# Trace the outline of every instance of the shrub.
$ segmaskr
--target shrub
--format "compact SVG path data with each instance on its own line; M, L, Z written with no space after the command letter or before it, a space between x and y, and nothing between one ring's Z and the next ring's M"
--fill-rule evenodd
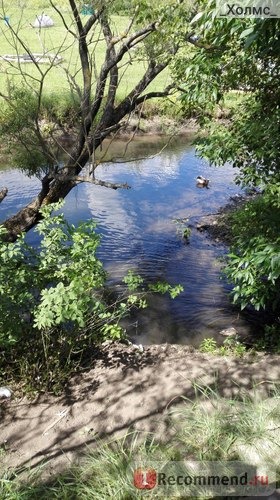
M126 301L123 309L119 306L112 310L108 308L103 290L105 285L106 274L101 263L96 256L96 250L99 244L99 236L94 232L95 226L93 221L82 223L77 227L68 224L62 214L52 216L52 212L61 205L42 208L42 219L35 229L41 240L37 250L27 244L25 234L21 235L15 243L1 242L0 249L0 332L2 376L10 374L24 376L31 382L35 377L39 385L52 384L56 379L61 382L59 372L64 366L74 364L82 357L84 348L105 338L120 338L123 333L119 325L119 319L126 311ZM90 319L90 328L86 327Z
M225 271L227 278L234 285L233 292L233 302L239 304L243 310L246 306L253 306L256 310L265 309L279 312L280 299L280 209L271 198L270 192L249 202L242 208L236 211L231 217L230 221L232 225L233 243L230 254L228 256Z
M11 86L9 89L9 100L4 103L0 111L0 135L4 137L3 146L4 152L8 153L14 164L28 175L35 175L39 176L45 173L59 161L57 157L57 137L64 131L78 124L80 112L78 99L76 95L72 93L64 91L57 93L48 94L44 93L40 102L40 106L38 106L38 95L35 89L24 87ZM42 142L45 144L42 149Z
M57 124L64 127L71 128L77 126L79 118L80 112L80 104L79 99L77 95L71 92L64 91L59 94L55 93L47 93L43 95L42 102L42 108L41 113L42 117L49 121Z
M230 356L243 357L247 351L245 345L243 345L239 339L238 335L229 337L223 341L223 345L219 346L214 338L205 338L201 343L199 347L200 352L218 355L223 356Z
M142 278L130 271L124 279L126 289L121 296L112 296L106 286L106 273L96 254L100 239L95 230L95 224L92 220L75 226L68 224L62 214L52 215L63 204L59 203L41 208L42 219L34 229L41 239L38 247L34 248L27 243L25 234L21 235L15 243L0 241L0 368L1 378L6 382L9 377L25 382L33 388L59 388L70 372L81 365L93 353L96 346L105 340L120 340L125 334L120 322L132 308L143 308L147 306ZM172 287L166 283L156 283L150 286L150 290L161 293L168 293L174 299L182 289L179 285ZM0 236L5 233L4 228L0 228Z

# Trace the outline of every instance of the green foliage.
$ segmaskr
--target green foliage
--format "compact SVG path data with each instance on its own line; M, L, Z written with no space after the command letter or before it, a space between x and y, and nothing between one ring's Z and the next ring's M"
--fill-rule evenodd
M142 47L139 47L139 54L146 59L163 62L170 59L175 47L185 44L185 38L188 31L188 26L194 10L194 5L188 0L183 0L179 2L176 0L160 0L156 3L149 0L133 0L130 4L131 8L130 12L130 16L135 18L135 24L137 27L145 25L155 22L157 23L157 30L150 36L144 39Z
M200 352L206 353L210 353L212 354L216 353L217 347L217 343L214 338L205 338L201 343L199 347Z
M0 253L1 264L0 279L1 286L0 323L1 331L12 336L14 343L23 335L26 324L25 315L31 314L32 326L40 330L52 327L66 325L69 320L75 328L84 326L87 314L93 309L103 311L93 294L94 289L100 289L104 284L106 276L101 263L96 257L96 250L99 243L99 238L94 232L95 224L91 222L83 223L76 227L68 224L62 215L51 216L54 209L58 209L61 204L54 206L45 206L41 211L43 218L34 230L42 237L39 250L35 250L26 243L24 234L14 243L1 242Z
M70 93L69 94L62 90L60 94L44 94L39 101L37 90L22 85L20 86L10 86L9 91L9 99L1 106L0 113L0 133L4 138L2 151L10 156L14 164L28 175L32 175L36 174L39 177L55 166L58 161L57 154L57 133L62 130L68 130L79 122L79 103L77 98L74 94Z
M191 229L188 227L187 227L183 230L183 234L184 238L188 239L190 237L191 233Z
M260 196L232 214L230 221L232 226L233 242L231 252L228 256L225 272L230 282L234 284L233 293L233 301L243 309L250 304L257 310L264 309L279 310L280 300L280 210L279 206L274 207L274 202L269 194Z
M177 285L173 286L166 282L161 281L148 285L148 290L152 292L157 293L163 294L168 293L172 299L176 298L180 293L184 291L184 289L181 285ZM144 281L139 275L135 275L132 271L128 271L127 276L123 280L127 286L129 291L134 292L132 291L138 290ZM142 286L142 292L144 289Z
M184 288L180 285L172 286L168 283L164 282L158 282L148 286L150 290L150 291L162 294L168 293L172 299L175 299L180 293L184 291Z
M214 106L218 102L222 102L224 96L233 91L241 91L245 96L234 108L228 122L220 124L204 118L204 125L208 133L197 142L197 153L214 165L222 165L228 161L239 170L236 181L244 186L259 186L266 191L262 201L247 205L245 209L237 213L233 222L233 245L227 261L226 274L230 282L234 284L233 299L243 309L247 306L252 306L256 309L268 309L279 310L280 298L280 251L279 228L280 186L280 162L279 158L280 142L279 130L280 108L279 74L280 64L279 19L246 19L218 18L215 1L201 1L199 12L192 21L196 42L193 46L193 51L174 61L174 74L185 90L181 98L186 105L194 101L202 104L209 102Z
M201 12L192 22L198 45L194 48L191 56L176 59L174 73L179 81L185 85L185 93L181 95L184 102L210 103L214 106L216 102L221 101L228 91L237 90L242 91L247 96L236 108L229 124L219 125L208 121L208 135L198 149L200 154L214 164L221 165L228 161L240 169L239 180L246 184L258 185L263 182L267 184L279 184L279 133L278 135L280 93L279 88L279 20L263 19L218 19L214 0L208 2L201 2Z
M140 285L142 285L144 280L139 275L135 275L135 273L131 270L129 270L126 276L125 278L124 276L123 282L127 285L129 290L131 291L135 291Z
M47 163L44 153L41 149L36 131L36 122L38 115L38 106L36 94L32 90L20 87L10 89L9 101L7 101L1 106L0 115L0 135L5 138L3 145L5 153L11 155L19 168L26 168L28 173L32 174L39 166Z
M71 91L68 92L62 89L60 93L55 92L49 93L44 93L42 100L40 114L42 118L46 120L52 124L56 124L62 127L64 127L68 130L75 126L79 123L80 113L80 104L79 100L78 95Z
M230 356L243 357L247 351L245 346L240 342L239 337L237 335L228 337L224 341L222 346L218 346L216 340L212 338L205 338L201 343L199 347L200 352L219 355L222 356Z
M280 354L280 326L279 322L272 325L266 325L264 329L264 333L262 337L257 340L254 344L254 349L257 351L263 351L267 352L268 351L273 353Z
M271 113L264 110L263 105L257 94L252 94L244 99L237 107L232 115L230 123L227 126L219 124L209 124L210 135L201 139L197 142L197 149L199 154L215 165L222 165L227 162L231 162L233 166L239 169L237 178L237 182L243 185L251 185L255 186L266 185L268 190L277 189L277 195L274 202L279 202L279 188L280 184L279 169L279 138L277 133L280 114L279 108L271 109Z
M174 219L173 221L176 225L176 231L181 237L185 238L188 243L190 241L188 241L191 235L192 231L190 227L186 225L186 221L187 222L190 220L188 218L185 218L181 219Z
M105 340L119 340L126 336L120 321L130 313L131 309L148 307L146 297L148 291L163 293L168 292L173 299L183 290L180 285L172 287L166 283L158 283L145 289L142 278L130 271L124 279L127 287L119 297L110 293L106 286L106 274L96 254L100 239L95 230L94 221L80 223L77 227L68 224L62 213L54 215L52 211L60 209L63 203L59 203L41 208L42 219L33 230L40 236L39 246L35 248L27 243L25 233L12 243L0 239L0 341L1 353L0 358L1 378L6 381L11 377L15 380L24 379L26 384L32 389L52 388L58 390L70 372L82 365L84 360L89 358L94 347ZM5 230L0 226L0 236L5 235Z

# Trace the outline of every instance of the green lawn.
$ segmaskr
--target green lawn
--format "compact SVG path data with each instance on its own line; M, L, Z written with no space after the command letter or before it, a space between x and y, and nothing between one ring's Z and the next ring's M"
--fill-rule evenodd
M37 85L41 77L40 72L45 73L44 89L49 92L55 92L69 88L69 75L74 76L79 86L82 80L78 52L78 43L70 33L66 30L60 17L56 11L50 7L43 11L54 20L54 26L40 30L32 27L37 15L43 12L39 9L11 7L4 12L0 12L1 17L9 16L10 24L22 39L28 48L35 53L41 53L45 52L58 53L63 57L63 62L49 70L49 65L40 65L40 71L31 63L22 64L21 67L24 72L24 79L33 86ZM139 81L145 70L145 62L139 59L131 64L129 54L120 65L120 84L117 98L123 97ZM10 54L23 54L27 51L20 45L9 26L1 18L0 25L1 55ZM17 65L0 60L0 91L5 93L8 81L18 82L23 78ZM90 51L98 71L103 62L105 51L105 44L102 40L99 27L97 27L91 39ZM113 16L111 24L114 34L122 33L128 24L128 19L123 16ZM168 79L168 72L166 71L150 86L149 90L161 89L165 87ZM75 30L69 11L64 11L65 20L69 28ZM89 18L83 15L81 20L85 21ZM135 59L135 52L130 54Z

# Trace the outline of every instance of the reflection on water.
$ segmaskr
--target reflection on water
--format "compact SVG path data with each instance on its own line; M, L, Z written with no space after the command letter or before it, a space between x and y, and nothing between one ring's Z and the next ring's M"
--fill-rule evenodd
M127 270L133 269L150 282L163 278L172 284L181 283L185 291L175 300L156 296L151 299L149 309L141 312L126 324L129 332L136 341L146 344L166 342L191 343L197 344L204 336L214 336L222 329L233 326L242 333L248 333L253 327L248 318L240 316L229 304L226 285L220 278L220 265L217 259L225 249L194 229L188 245L178 232L174 219L188 217L193 225L198 217L204 214L216 212L219 207L227 202L230 196L238 192L234 182L234 170L228 165L218 169L197 158L193 147L182 139L167 146L160 154L148 159L124 163L110 162L99 166L95 176L115 182L126 182L131 186L130 190L111 190L97 186L81 185L71 192L66 201L64 211L70 221L74 223L91 217L97 221L102 240L99 255L110 275L111 283L119 284ZM24 205L38 190L38 180L28 179L13 169L0 172L0 185L9 187L9 195L0 207L2 219ZM156 143L153 137L139 139L129 146L130 157L152 155L159 151L164 144ZM125 142L121 142L107 152L104 144L101 156L105 154L107 159L120 157L126 146ZM197 189L196 184L197 174L210 179L210 189ZM22 195L19 202L18 195L19 189ZM30 241L35 237L31 232Z

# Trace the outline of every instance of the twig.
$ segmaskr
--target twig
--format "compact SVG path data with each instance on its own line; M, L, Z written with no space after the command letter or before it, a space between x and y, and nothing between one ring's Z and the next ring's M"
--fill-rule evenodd
M52 423L47 427L43 433L43 435L47 434L50 429L51 429L65 417L69 412L70 411L69 408L66 408L66 409L58 413L58 415L59 417Z

